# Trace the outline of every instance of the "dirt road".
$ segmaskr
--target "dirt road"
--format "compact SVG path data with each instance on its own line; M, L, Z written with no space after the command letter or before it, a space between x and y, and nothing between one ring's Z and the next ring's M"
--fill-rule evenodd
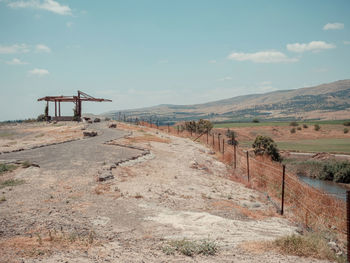
M252 241L272 240L278 237L295 233L296 227L277 214L274 208L263 195L240 184L227 179L228 168L216 159L207 148L190 140L130 127L122 131L108 130L101 124L95 127L102 134L95 138L24 152L20 152L2 156L8 158L30 158L38 163L40 167L21 168L2 176L20 183L15 186L5 187L0 190L6 201L0 202L0 262L198 262L322 262L315 260L281 255L271 251L262 251L254 253L243 248L242 245ZM202 254L189 256L169 248L170 241L180 241L185 239L191 244L204 240L217 246L217 255L207 256ZM96 178L100 171L108 171L110 162L136 154L141 151L116 145L134 146L148 149L151 153L139 158L119 165L112 170L114 179L99 183ZM110 137L115 137L114 145L103 145ZM133 134L122 139L132 128Z

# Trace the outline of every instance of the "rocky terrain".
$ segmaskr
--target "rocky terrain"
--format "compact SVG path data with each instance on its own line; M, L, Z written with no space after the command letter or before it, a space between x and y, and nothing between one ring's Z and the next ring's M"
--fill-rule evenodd
M269 241L298 232L298 228L286 219L277 214L274 206L260 193L228 179L230 169L216 159L212 151L200 144L190 140L176 137L146 128L118 124L118 128L108 128L108 123L102 122L85 127L98 132L97 136L76 141L0 155L0 164L23 161L36 162L37 166L23 165L0 175L1 190L0 215L0 262L322 262L315 259L283 255L271 250L255 250L251 248L251 242ZM176 249L175 244L185 244L187 249ZM195 244L200 250L190 250Z

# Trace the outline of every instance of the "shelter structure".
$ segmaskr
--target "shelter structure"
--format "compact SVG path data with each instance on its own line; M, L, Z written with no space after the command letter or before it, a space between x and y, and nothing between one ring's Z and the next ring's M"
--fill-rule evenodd
M111 102L112 100L100 98L95 98L83 92L78 90L78 95L76 96L48 96L41 98L38 99L38 101L46 101L47 103L47 107L49 107L49 102L54 102L55 108L55 116L51 118L54 120L61 121L66 121L81 120L82 108L82 102L84 101L105 102ZM75 105L75 112L74 116L61 116L61 102L73 102Z

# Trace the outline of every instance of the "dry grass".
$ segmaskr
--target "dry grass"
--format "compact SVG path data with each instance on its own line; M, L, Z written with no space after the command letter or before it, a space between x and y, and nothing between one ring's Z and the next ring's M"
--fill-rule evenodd
M326 193L311 187L299 180L296 175L290 174L286 174L285 189L285 215L300 223L302 223L305 227L323 231L332 231L337 233L339 239L345 241L346 217L345 202L341 201ZM279 205L281 201L281 190L282 168L281 164L271 161L265 157L257 157L251 153L249 158L250 176L250 181L247 183L247 165L246 152L239 147L237 147L236 155L237 169L233 171L231 175L226 175L231 179L244 184L249 188L253 188L268 194L273 201ZM213 136L209 136L207 145L207 137L204 135L197 140L210 147L215 153L216 158L230 166L233 166L234 158L234 151L232 146L225 144L225 154L221 154L222 148L222 135L220 142L220 152L219 150L217 136L214 136L214 143ZM170 129L170 133L179 137L192 138L199 137L195 134L191 136L189 132L182 132L178 134L175 129ZM252 213L248 211L240 211L253 218L256 211ZM262 218L263 214L257 216Z
M162 138L149 134L144 134L146 135L134 137L128 138L129 141L133 143L146 142L155 142L166 143L170 143L170 139Z
M294 235L286 236L279 238L274 241L246 242L240 245L240 247L247 251L251 253L259 254L266 253L266 251L274 251L286 255L291 255L300 257L313 258L317 259L333 261L342 262L346 262L345 256L337 256L333 250L327 245L327 240L319 234L313 233L308 233L305 235Z
M35 232L27 236L17 236L9 238L3 239L0 242L0 253L4 259L5 258L12 259L13 256L17 257L19 256L23 257L36 258L39 256L47 256L51 255L55 251L70 251L74 249L85 250L94 244L97 244L94 231L90 231L89 233L83 234L76 232L68 232L52 230L47 230L45 231Z

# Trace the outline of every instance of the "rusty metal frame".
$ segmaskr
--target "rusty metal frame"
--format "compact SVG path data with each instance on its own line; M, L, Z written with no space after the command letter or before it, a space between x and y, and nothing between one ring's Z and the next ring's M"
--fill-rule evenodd
M55 118L60 120L61 116L61 102L73 102L76 106L77 114L79 118L80 119L81 119L82 107L82 102L84 101L105 102L112 102L112 100L100 98L95 98L83 92L78 90L78 95L76 96L46 96L38 99L38 101L46 101L47 103L48 108L49 106L49 102L54 102L55 104ZM58 115L57 112L57 101L58 103Z

